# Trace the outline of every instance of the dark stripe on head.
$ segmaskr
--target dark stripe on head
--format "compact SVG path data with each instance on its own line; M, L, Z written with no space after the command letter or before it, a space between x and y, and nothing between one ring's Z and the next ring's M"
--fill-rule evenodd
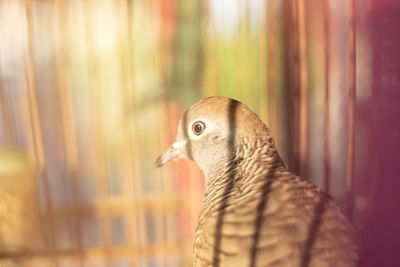
M191 142L187 131L188 127L187 122L187 116L188 110L183 114L182 123L182 131L186 141L187 141L186 144L185 148L186 150L186 156L191 160L193 160L192 149Z

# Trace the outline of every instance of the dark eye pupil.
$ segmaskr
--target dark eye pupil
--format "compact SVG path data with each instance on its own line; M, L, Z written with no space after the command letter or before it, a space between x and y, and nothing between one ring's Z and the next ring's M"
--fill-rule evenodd
M202 131L202 126L200 124L196 124L194 128L196 133L198 133Z
M203 123L204 122L198 121L194 123L192 127L192 130L196 135L200 135L205 129L205 124Z

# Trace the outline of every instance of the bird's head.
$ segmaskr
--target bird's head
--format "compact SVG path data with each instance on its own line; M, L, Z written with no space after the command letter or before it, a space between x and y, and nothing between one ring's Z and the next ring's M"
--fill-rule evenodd
M156 161L156 166L160 167L172 159L185 158L195 161L207 177L213 170L217 170L234 157L235 149L239 143L245 139L249 143L258 139L270 139L269 130L257 115L245 105L236 100L220 96L206 98L192 105L184 114L180 122L176 140L167 150L164 154L160 155Z

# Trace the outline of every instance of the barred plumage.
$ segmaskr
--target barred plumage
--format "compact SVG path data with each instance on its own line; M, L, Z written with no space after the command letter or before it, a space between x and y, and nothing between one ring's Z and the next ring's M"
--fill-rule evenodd
M171 159L185 157L194 160L204 172L206 177L205 193L194 242L194 266L357 266L358 252L356 231L328 194L309 182L291 173L280 158L268 129L255 113L238 101L223 97L211 97L200 101L189 108L181 121L176 143L164 154L159 157L156 163L159 167ZM206 128L200 133L192 132L192 125L201 120Z

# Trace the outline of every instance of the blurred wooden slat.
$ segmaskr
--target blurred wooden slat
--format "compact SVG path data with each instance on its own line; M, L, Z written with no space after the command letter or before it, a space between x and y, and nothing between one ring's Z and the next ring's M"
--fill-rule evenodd
M32 126L32 133L34 145L33 148L34 149L33 154L37 161L38 167L40 170L44 169L45 163L45 158L43 150L42 134L41 131L40 118L38 110L37 91L35 79L36 75L34 59L33 42L33 35L32 31L33 26L30 0L25 0L25 7L27 26L27 38L28 40L26 64L27 72L27 82L26 89L28 93L30 109L31 120Z
M8 252L6 253L0 251L0 259L23 259L37 257L53 257L58 260L76 258L84 257L85 260L96 259L104 259L106 254L111 258L120 258L121 256L130 257L132 253L137 258L141 258L158 256L160 251L164 251L168 255L175 254L185 248L190 246L189 241L182 244L167 244L161 243L147 244L140 247L136 246L133 247L129 246L111 246L106 249L104 248L85 248L81 250L58 250L36 251Z
M266 123L269 128L270 126L269 114L268 95L268 89L269 91L268 82L268 61L269 57L268 52L268 21L267 23L268 13L267 2L265 2L261 11L262 17L261 23L259 31L265 34L259 34L259 50L258 52L260 56L260 65L259 72L260 94L260 98L256 100L259 102L261 119Z
M379 172L382 167L381 166L379 151L380 141L379 139L382 135L381 109L382 109L381 105L382 101L380 92L379 91L382 83L381 76L382 71L380 62L383 55L381 54L382 48L382 34L379 28L381 27L380 22L382 14L375 14L380 8L382 3L381 0L372 0L370 14L372 21L373 28L372 35L372 41L373 39L372 47L374 62L372 65L373 71L373 76L370 102L371 100L371 128L372 130L370 143L373 152L370 156L371 168L371 182L369 196L376 198L377 194L377 186L379 183L380 176ZM373 207L371 204L368 208L368 212L372 211ZM371 203L377 201L374 198Z
M329 193L330 191L330 135L330 89L329 85L330 81L329 77L330 73L330 11L329 0L323 0L323 17L324 39L324 58L325 64L324 71L324 84L325 88L324 97L324 187L325 191Z
M89 204L82 204L75 206L69 206L52 211L54 218L63 217L67 217L76 214L97 215L102 217L114 215L123 214L127 212L131 209L136 210L145 210L151 212L160 212L164 211L171 212L175 212L179 210L192 210L192 203L201 203L203 195L201 191L196 193L189 193L177 195L167 195L161 194L157 195L153 194L148 196L135 196L134 198L118 197L101 199ZM47 216L46 211L43 215Z
M107 198L108 194L107 173L107 163L105 147L104 126L103 107L103 84L98 82L103 80L98 78L99 61L95 44L95 38L93 29L97 29L96 16L100 5L105 4L105 3L87 1L83 3L85 11L86 40L88 51L88 66L90 101L90 109L92 116L91 122L92 122L91 128L93 135L93 151L92 155L94 159L92 169L95 180L96 192L96 199L100 199ZM112 241L111 224L111 219L105 206L104 208L105 216L99 218L101 237L101 241L104 247L107 248L111 245ZM109 255L109 249L104 250L105 263L107 267L111 266Z
M293 36L294 62L294 113L294 137L295 171L302 175L305 175L305 163L307 160L308 132L307 104L307 66L306 43L305 5L303 0L293 0L292 9L293 23L292 27L294 38Z
M348 218L352 219L353 214L354 202L354 186L355 142L355 120L356 98L356 13L355 0L349 0L349 14L348 35L349 41L348 45L349 49L349 61L348 84L348 138L347 161L347 178L346 201L346 213Z
M277 111L276 107L275 86L276 73L275 66L275 42L276 44L275 35L275 0L269 0L268 3L268 63L268 90L269 118L270 123L269 127L271 128L272 135L277 141L278 136L278 132L277 117L276 113Z
M36 75L35 68L33 44L33 31L32 8L30 0L25 0L24 4L27 27L27 41L28 39L27 47L27 78L23 77L25 87L24 90L27 94L28 100L30 117L32 140L33 143L29 146L33 148L34 157L36 160L38 172L43 182L44 188L44 192L46 203L46 211L49 215L45 218L41 216L41 222L47 221L49 226L49 233L45 235L45 239L51 249L55 250L55 242L54 235L55 237L54 222L52 212L53 208L52 203L47 172L45 168L46 164L44 154L40 120L37 97L37 91L35 79Z
M67 178L69 179L72 186L72 200L74 209L81 201L79 191L79 161L78 157L74 116L74 113L71 101L71 96L69 80L69 71L70 67L68 64L68 49L66 45L68 42L67 15L67 5L65 1L58 0L53 3L58 20L59 42L58 52L55 71L56 81L56 87L59 91L54 94L58 96L58 100L60 107L60 119L62 123L65 159L65 163L67 167ZM81 229L81 224L82 218L79 213L74 212L72 217L74 222L72 227L75 235L77 248L78 250L83 248ZM79 257L79 265L83 267L84 263L83 257Z
M306 9L305 0L298 0L298 33L299 64L300 70L299 77L300 81L300 86L299 127L300 127L299 132L300 136L299 138L300 146L299 150L300 160L300 171L303 177L308 177L307 169L308 155L308 89L308 77L307 42L306 15Z
M131 25L133 21L132 18L133 6L132 1L127 0L120 3L117 7L118 12L122 14L119 22L119 26L121 33L120 52L119 52L121 71L122 92L121 96L122 110L123 137L120 146L122 150L121 174L122 176L122 195L133 198L135 194L134 190L134 186L135 170L139 167L135 164L132 164L132 160L136 157L132 143L131 130L131 102L132 104L131 94L133 89L132 56L132 29ZM125 218L125 229L127 236L127 246L136 247L136 239L137 219L135 215L135 206L130 206L132 207L118 214L123 214ZM132 253L130 259L132 264L137 261L136 254Z
M153 213L154 218L155 222L155 233L152 233L156 236L155 240L165 242L166 233L165 218L166 210L162 209L162 213ZM158 126L160 127L159 132L163 132L162 129L166 129L165 125L161 124L169 121L163 118L163 114L168 114L167 106L165 102L160 99L157 109L157 118L159 121ZM164 191L164 186L167 181L161 177L161 179L155 179L153 183L156 189L155 194L157 191L161 193ZM154 13L159 14L161 13L161 0L152 0L152 6ZM165 256L166 254L163 248L159 251L160 255L164 263L166 261ZM156 52L157 54L157 58L163 58L164 54L162 50L158 49ZM161 16L157 16L156 23L163 24L163 19ZM158 144L161 144L163 140L166 140L164 135L159 136L159 140ZM162 66L158 60L158 72L161 73L162 71ZM162 42L161 34L158 34L158 43L161 44ZM161 47L161 45L158 46Z
M0 103L2 127L1 128L3 133L4 139L4 143L5 147L10 147L15 146L15 134L11 134L11 123L12 114L10 114L11 109L10 108L11 101L8 99L6 97L3 81L0 76ZM0 57L0 61L1 63L1 59ZM1 73L1 69L0 67L0 71Z
M300 152L301 146L301 138L300 123L301 93L300 68L301 67L300 62L299 35L299 0L292 0L290 4L291 18L291 25L290 30L292 33L292 44L291 44L293 51L293 65L294 71L293 78L294 82L293 87L293 113L291 116L293 123L293 154L294 164L293 168L294 172L301 175L301 156Z
M174 8L176 4L174 0L161 0L160 7L160 11L161 15L160 20L161 29L159 50L161 63L160 66L160 72L162 76L164 85L163 95L168 95L168 91L172 89L170 87L172 84L171 78L168 72L168 65L170 60L168 55L171 51L173 37L172 34L176 30L175 17L175 12ZM163 222L163 227L162 231L165 238L163 242L168 243L176 239L176 212L171 212L169 208L162 207L161 214L161 222ZM171 129L176 126L173 119L175 117L174 110L174 103L172 103L166 98L161 105L162 107L160 116L161 120L159 124L161 129ZM163 195L173 194L175 191L174 177L173 166L169 165L164 167L161 171L162 187ZM166 148L171 145L175 138L171 130L167 131L164 130L162 135L160 137L160 153L163 153ZM164 258L166 255L165 251L162 252Z
M140 53L139 47L135 41L140 37L137 32L140 25L140 15L144 8L148 2L143 2L133 1L130 4L130 19L131 21L129 25L131 54L129 59L132 63L130 70L130 74L133 78L132 91L132 96L133 98L131 103L138 103L139 91L135 86L139 78L137 73L139 73L137 69L135 69L137 60L136 53ZM132 107L132 111L130 115L130 131L132 142L133 156L132 161L134 178L133 176L134 195L139 199L143 197L143 187L140 169L141 164L142 164L139 152L140 143L139 134L136 130L138 127L138 119L140 115L140 110L133 106ZM138 244L145 242L146 234L146 230L144 214L145 209L141 207L134 208L136 219L136 230L135 228L136 238L135 242Z
M57 68L53 71L57 71L59 96L59 101L62 116L62 120L64 131L63 133L65 141L65 150L68 166L73 170L77 170L79 162L78 158L75 126L74 117L75 115L72 107L69 77L69 71L71 67L68 64L68 49L67 45L69 42L67 24L66 2L62 0L58 0L54 3L57 14L60 34L58 36L59 40L57 40L59 45L57 58Z

